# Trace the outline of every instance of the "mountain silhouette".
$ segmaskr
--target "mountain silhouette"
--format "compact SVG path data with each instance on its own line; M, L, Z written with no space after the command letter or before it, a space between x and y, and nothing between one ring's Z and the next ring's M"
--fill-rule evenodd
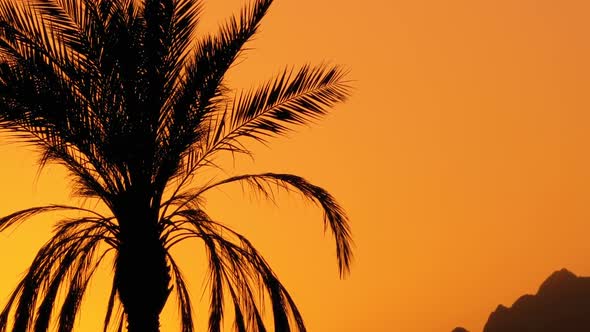
M484 328L484 332L573 332L590 331L590 277L579 277L566 269L562 269L553 273L550 277L543 282L536 295L525 295L519 298L510 308L500 305L490 316Z

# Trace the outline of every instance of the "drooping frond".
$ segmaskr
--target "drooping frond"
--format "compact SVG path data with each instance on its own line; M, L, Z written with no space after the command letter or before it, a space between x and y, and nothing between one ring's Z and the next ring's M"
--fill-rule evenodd
M215 183L210 184L195 192L191 195L187 195L185 199L175 203L181 208L187 206L195 206L190 203L197 199L205 192L222 185L236 182L240 182L248 184L250 188L264 195L264 198L274 200L274 196L277 189L284 189L288 191L294 190L303 195L303 197L317 204L323 209L324 215L324 226L330 229L335 239L337 256L340 276L345 276L349 271L353 256L352 249L352 241L351 232L347 217L343 209L336 201L334 197L322 188L312 184L303 178L292 174L261 173L263 174L248 174L231 177Z
M113 281L107 304L107 308L103 325L103 332L107 332L110 325L112 321L113 316L113 312L116 311L115 314L121 319L122 310L120 301L117 301L117 291L115 279ZM118 311L118 315L117 314Z
M118 332L122 332L124 325L126 321L126 316L121 302L117 295L117 291L116 278L113 278L113 281L107 304L107 308L103 325L103 332L112 331L112 329L109 330L110 327L114 327L114 330Z
M291 297L262 256L245 237L227 227L211 220L202 210L184 209L175 214L175 221L171 221L167 227L171 230L166 242L171 246L187 238L197 238L202 240L209 257L209 273L208 282L210 294L209 331L214 332L221 331L221 325L223 321L225 309L225 300L228 291L234 311L234 328L236 332L252 331L257 332L268 331L262 318L262 308L264 304L265 294L272 305L275 331L306 331L301 315Z
M57 225L54 236L40 249L27 273L21 281L0 316L0 331L4 332L8 327L8 318L13 311L13 331L47 331L50 325L57 304L59 291L63 289L65 293L65 297L61 299L61 308L57 322L60 331L71 331L88 284L97 268L108 252L116 247L117 243L116 237L105 225L109 224L111 220L90 217L86 218L66 220ZM100 250L100 244L108 245L107 249Z
M179 266L173 258L172 255L168 254L168 261L172 269L174 287L177 298L181 319L181 332L194 332L194 325L192 309L193 309L187 285Z

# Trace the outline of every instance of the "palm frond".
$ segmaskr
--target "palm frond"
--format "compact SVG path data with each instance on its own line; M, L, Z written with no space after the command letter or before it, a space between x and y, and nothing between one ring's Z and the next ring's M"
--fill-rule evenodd
M188 112L195 112L194 105L198 108L193 116L202 117L206 107L210 104L210 100L219 92L220 84L225 74L241 51L245 43L252 38L258 29L260 22L272 4L272 0L254 0L254 4L243 8L240 13L239 17L233 16L222 26L217 34L208 36L198 42L193 58L186 68L185 80L178 90L178 95L174 107L174 115L177 119L188 118ZM177 126L184 123L176 121Z
M253 4L243 8L238 16L232 16L220 29L217 34L208 36L198 41L195 51L184 68L184 75L177 88L172 94L171 105L168 111L161 118L158 137L163 149L170 152L166 163L173 167L162 168L160 177L167 178L173 175L170 171L181 171L187 177L193 168L191 155L195 150L190 148L198 143L208 128L203 126L204 121L219 105L225 89L222 83L225 74L243 49L244 45L254 36L262 19L272 4L272 0L254 0ZM174 167L180 163L184 157L186 165L182 168Z
M224 313L224 276L225 278L224 269L225 265L217 250L215 243L209 236L203 237L209 256L209 282L211 291L209 313L209 332L220 332Z
M265 260L246 238L229 228L210 219L204 211L192 209L184 209L177 212L175 221L170 221L169 227L173 227L176 234L168 239L171 245L188 238L197 238L202 240L209 255L209 287L211 300L209 316L209 331L219 331L224 315L224 297L228 292L234 308L234 329L239 332L244 331L262 332L267 330L262 319L262 308L264 304L264 293L268 294L273 308L273 313L276 331L290 331L292 327L296 327L298 331L305 331L303 320L294 302Z
M343 208L339 205L332 195L322 188L312 184L303 178L292 174L261 173L263 174L248 174L231 177L226 179L206 186L186 198L183 202L178 204L180 209L193 200L200 196L207 191L222 185L237 182L246 183L249 187L262 194L267 199L274 200L276 189L283 189L289 191L295 190L303 195L303 197L317 204L323 209L324 215L324 224L325 228L329 227L335 239L339 271L341 278L349 272L353 257L351 231L348 220Z
M111 290L109 295L105 317L103 325L103 332L107 332L109 326L111 322L114 310L119 309L120 312L121 310L121 306L120 302L116 299L117 293L116 282L116 278L113 278L113 282L111 288Z
M78 267L74 275L69 282L67 294L63 302L58 326L60 331L72 331L77 314L80 309L84 295L92 277L102 261L109 252L115 248L111 247L104 251L100 257L96 258L88 254L84 261L80 262Z
M212 159L217 152L226 151L233 153L251 153L242 143L246 138L265 143L268 138L283 135L298 125L309 124L327 114L328 109L338 103L345 101L350 94L351 88L345 79L346 71L338 66L321 65L316 67L304 66L296 72L287 68L275 78L263 84L259 88L242 92L226 107L224 111L211 114L205 121L208 127L201 139L201 143L187 154L187 167L184 179L177 186L176 193L187 184L188 174L192 174L200 167L207 165L215 165Z
M92 214L103 220L107 220L109 219L98 213L91 210L73 206L61 205L49 205L43 206L30 208L15 212L4 217L0 218L0 232L5 230L10 227L17 225L25 220L42 213L61 210L79 211Z
M100 116L94 113L95 109L90 106L97 92L97 85L89 68L77 61L81 58L90 56L71 49L64 40L64 30L76 30L67 13L55 1L38 1L29 6L23 4L19 6L10 1L0 2L0 19L1 27L0 50L4 55L5 64L2 69L2 96L0 104L3 109L0 118L0 128L28 132L31 136L27 139L43 148L46 156L42 160L59 159L93 187L93 191L102 197L99 183L105 183L107 187L115 188L113 178L117 178L112 165L105 165L103 151L99 147L103 145Z
M98 54L97 50L99 46L99 36L96 32L103 28L101 22L96 1L82 0L30 0L30 5L43 19L46 25L50 25L54 36L54 41L62 53L61 58L65 58L70 61L72 73L83 74L88 74L92 76L98 75L97 69L94 63Z
M179 267L173 258L172 255L168 254L168 261L172 268L173 276L173 280L175 287L179 309L181 317L181 332L194 332L194 324L193 319L192 306L189 292L185 281L182 273Z
M171 42L169 55L167 60L171 65L166 81L176 83L186 64L186 60L191 51L190 44L193 40L194 33L198 24L200 15L203 8L203 4L201 0L178 0L174 2L175 8L171 23ZM174 87L169 87L166 89L171 89Z
M234 102L231 114L227 122L229 132L225 135L216 135L224 138L214 140L214 143L224 140L234 139L240 136L264 141L264 137L282 135L289 129L288 125L298 125L307 124L327 114L327 109L347 99L351 88L345 80L346 71L342 67L322 65L314 67L307 65L302 67L294 74L292 69L286 69L274 79L253 90L240 93Z
M5 331L9 314L14 311L13 331L26 331L33 328L37 331L46 331L51 321L59 290L66 286L66 295L62 302L59 321L60 331L71 331L87 286L94 273L110 249L105 250L100 256L96 256L100 243L108 243L113 249L116 244L113 236L108 229L104 227L101 220L84 218L64 221L58 225L54 235L39 251L27 273L17 287L0 316L0 331Z

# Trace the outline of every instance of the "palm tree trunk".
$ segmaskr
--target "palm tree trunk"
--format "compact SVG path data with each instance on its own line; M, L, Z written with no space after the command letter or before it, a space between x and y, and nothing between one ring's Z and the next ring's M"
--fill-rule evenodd
M159 332L159 317L170 292L170 270L166 260L166 252L159 238L159 229L155 218L139 218L136 212L133 219L119 218L121 229L119 251L116 260L115 280L119 297L123 305L128 324L127 328L128 332Z

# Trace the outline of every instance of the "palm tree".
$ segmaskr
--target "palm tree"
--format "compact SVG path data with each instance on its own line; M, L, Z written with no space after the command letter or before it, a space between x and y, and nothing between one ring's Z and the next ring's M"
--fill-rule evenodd
M42 247L0 314L0 331L46 331L54 322L60 331L71 331L91 277L107 256L113 259L114 275L104 323L105 332L110 327L144 332L159 331L159 316L170 294L175 294L181 315L182 332L193 331L193 314L187 285L169 249L185 239L199 239L208 253L209 331L220 331L227 304L233 309L235 331L266 331L262 307L267 300L271 305L275 331L306 330L294 301L265 260L247 239L204 212L202 196L211 189L230 183L242 182L271 200L279 189L298 192L324 209L324 222L334 235L340 276L348 272L352 256L350 230L345 212L328 192L296 175L270 173L233 176L225 179L205 178L204 169L221 167L213 159L224 152L251 154L244 143L251 140L262 142L322 117L332 105L344 101L350 92L342 67L325 65L286 69L256 89L236 91L229 88L223 78L254 34L273 0L255 0L221 26L217 33L194 38L202 7L201 0L0 0L0 129L39 148L41 155L40 168L50 162L63 164L72 176L76 195L102 202L110 211L108 216L80 206L49 205L28 209L0 218L0 232L37 214L59 210L72 211L72 217L56 223L53 237Z

